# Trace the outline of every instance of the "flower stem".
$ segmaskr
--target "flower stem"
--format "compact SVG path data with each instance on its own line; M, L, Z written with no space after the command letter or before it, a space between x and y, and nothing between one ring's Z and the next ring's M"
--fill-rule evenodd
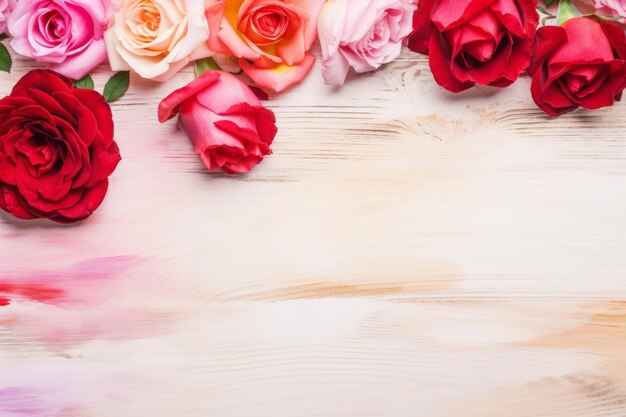
M557 17L557 25L561 25L570 19L581 16L581 13L577 9L571 2L571 0L559 0L559 7Z
M200 77L203 73L209 70L221 70L221 69L214 59L210 57L206 58L195 61L195 68L196 78Z

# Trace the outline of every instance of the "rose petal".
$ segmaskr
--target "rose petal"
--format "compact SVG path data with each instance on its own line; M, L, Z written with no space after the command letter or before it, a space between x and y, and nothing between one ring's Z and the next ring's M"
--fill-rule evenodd
M174 91L159 104L158 113L159 122L163 123L176 115L179 111L178 107L187 99L194 96L199 92L205 89L216 82L220 77L220 73L217 71L207 71L198 78L186 86Z
M278 65L272 68L261 68L249 63L245 60L238 60L243 71L257 84L262 87L267 88L275 92L279 92L288 88L301 81L310 71L315 61L315 57L308 52L303 61L297 65L291 66L284 64Z

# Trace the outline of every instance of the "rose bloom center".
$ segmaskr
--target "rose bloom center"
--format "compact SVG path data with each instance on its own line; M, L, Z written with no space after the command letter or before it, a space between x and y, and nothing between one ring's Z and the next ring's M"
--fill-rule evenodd
M454 31L454 33L447 34L448 41L454 44L454 38L457 37L461 39L462 46L460 53L457 57L461 61L459 63L470 68L489 61L497 54L499 50L508 40L505 30L501 22L490 14L486 12L481 14L472 20L469 24Z
M155 38L161 23L161 14L156 6L149 0L139 0L136 4L136 6L130 9L130 11L126 17L126 23L129 29L142 40L146 42L150 42Z
M67 35L68 30L72 23L67 21L66 16L56 9L52 8L43 9L33 23L32 36L37 39L37 40L40 45L45 45L54 46Z
M255 11L251 19L252 29L260 36L266 39L270 43L279 42L283 37L288 28L289 20L287 14L278 8L268 7Z
M31 171L34 170L33 174L37 177L53 168L58 163L62 161L63 156L59 148L51 144L57 141L45 133L37 131L40 129L36 128L32 131L28 131L20 141L16 145L16 150L29 160L31 167Z

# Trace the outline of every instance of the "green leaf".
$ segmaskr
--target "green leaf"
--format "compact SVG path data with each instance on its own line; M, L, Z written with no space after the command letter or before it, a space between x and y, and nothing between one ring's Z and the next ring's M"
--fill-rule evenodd
M10 54L7 48L2 44L0 44L0 71L9 72L10 72L12 65L12 59Z
M200 77L204 73L209 70L222 70L212 57L208 57L210 58L206 58L199 60L195 61L195 67L196 77Z
M548 7L552 6L556 1L557 0L542 0L544 4Z
M557 16L557 25L561 25L570 19L581 16L580 12L576 8L571 2L571 0L559 0L559 8Z
M94 90L95 86L93 80L89 74L88 74L79 80L74 81L74 85L76 88L80 88Z
M544 8L542 7L537 7L538 12L543 16L541 19L541 26L545 26L547 21L551 19L556 18L556 16L555 16Z
M107 102L109 103L118 99L126 92L129 86L130 78L130 71L122 71L113 75L108 81L105 86L104 91L104 96Z

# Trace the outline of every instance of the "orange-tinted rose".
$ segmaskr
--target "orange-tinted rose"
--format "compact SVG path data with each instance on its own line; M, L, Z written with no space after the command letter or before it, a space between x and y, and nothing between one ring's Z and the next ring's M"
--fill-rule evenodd
M237 57L244 72L260 86L276 91L280 91L302 80L310 70L315 60L309 51L317 35L317 22L324 0L208 0L209 5L206 11L206 16L210 27L209 47L216 52Z

